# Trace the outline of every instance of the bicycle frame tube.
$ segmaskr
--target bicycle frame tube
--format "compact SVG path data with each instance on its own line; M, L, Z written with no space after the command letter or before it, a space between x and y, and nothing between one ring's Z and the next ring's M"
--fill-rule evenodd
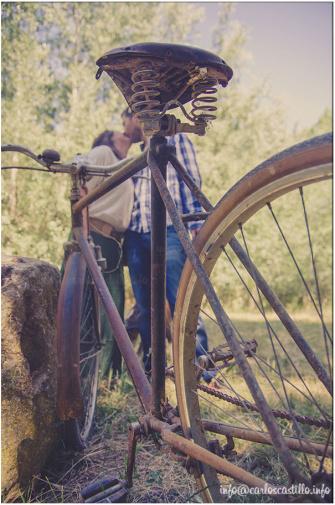
M188 259L192 265L201 283L218 322L234 355L235 359L239 366L246 382L256 402L256 404L263 413L262 417L272 437L273 444L286 467L290 477L298 482L308 482L301 473L292 455L288 451L281 432L258 384L251 372L250 367L238 342L233 328L230 323L227 315L223 309L210 282L202 264L194 248L168 189L155 160L151 161L151 171L171 219Z
M244 249L234 236L229 243L230 246L259 288L272 307L292 338L316 373L318 377L327 389L330 394L332 394L332 382L326 370L319 359L314 352L311 347L302 335L299 329L284 307L277 296L272 290L263 277L255 265L248 256ZM191 191L201 204L206 211L211 212L214 208L209 201L196 185L179 161L175 156L170 156L170 161Z
M165 340L166 336L165 309L166 287L166 209L154 179L151 176L151 221L152 225L151 230L151 337L152 359L152 390L153 412L156 417L161 417L161 406L165 399L165 348L166 344ZM166 145L166 139L162 137L153 137L150 142L150 146L148 156L148 162L149 168L154 156L163 178L166 182L167 159L162 156L159 151L160 147Z
M151 387L134 350L128 334L103 277L102 273L97 263L89 242L85 239L81 229L73 229L75 237L78 242L80 250L84 257L88 268L91 274L99 296L104 307L115 337L117 343L125 362L139 398L145 412L149 412L151 408L151 402L152 394Z
M115 188L128 179L139 171L146 167L147 163L146 159L147 153L143 152L139 157L134 160L130 160L124 167L119 170L114 174L106 179L99 187L89 192L86 196L82 198L73 205L72 210L74 216L76 216L86 207L111 190Z
M114 333L115 338L121 353L124 359L139 398L143 408L146 413L150 412L152 405L152 396L151 387L147 379L135 352L127 332L103 277L101 270L97 263L91 246L88 241L88 205L96 200L146 166L146 152L139 157L129 162L125 167L109 178L98 188L80 198L80 182L77 173L72 177L71 202L72 233L74 238L78 243L80 250L93 279L97 291L106 312L107 317Z

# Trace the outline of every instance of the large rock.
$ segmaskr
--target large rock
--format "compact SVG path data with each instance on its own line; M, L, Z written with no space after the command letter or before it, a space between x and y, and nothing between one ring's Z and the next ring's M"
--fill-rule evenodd
M45 262L26 258L12 257L3 257L2 262L2 442L2 490L5 501L12 501L26 489L34 475L40 472L58 437L55 406L56 390L56 365L55 318L60 279L59 270Z

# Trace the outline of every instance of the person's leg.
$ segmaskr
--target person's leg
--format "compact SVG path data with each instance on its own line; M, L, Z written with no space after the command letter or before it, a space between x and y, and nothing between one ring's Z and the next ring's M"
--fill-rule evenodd
M103 273L105 281L122 320L124 319L124 303L125 299L124 286L124 278L122 262L120 263L121 247L117 241L113 238L108 238L92 231L91 233L94 243L101 246L102 256L107 260L107 269ZM101 376L108 379L111 371L113 377L120 375L121 371L122 357L117 345L108 319L104 309L101 304L101 335L104 345L101 360Z
M111 377L114 378L121 375L122 367L122 356L113 334L106 314L103 309L103 316L101 320L101 325L105 327L105 332L109 337L109 342L106 346L106 354L104 350L101 368L102 376L110 377L109 376L111 370ZM123 267L119 267L116 271L104 273L104 276L107 286L112 296L119 313L124 321L124 303L125 299L124 292L124 280Z
M173 227L169 226L167 229L167 247L166 270L166 294L170 307L172 317L173 317L179 283L186 256L178 237Z
M173 317L177 293L181 275L184 264L185 263L186 255L178 237L178 236L173 227L168 227L167 232L167 298L170 306L172 317ZM196 341L196 355L197 357L204 354L208 349L208 340L206 330L202 318L199 317L197 328Z
M151 340L150 329L150 234L142 234L134 232L128 230L125 235L124 248L127 260L132 287L136 301L140 311L139 324L139 330L142 342L143 350L143 360L146 372L151 370L150 355Z

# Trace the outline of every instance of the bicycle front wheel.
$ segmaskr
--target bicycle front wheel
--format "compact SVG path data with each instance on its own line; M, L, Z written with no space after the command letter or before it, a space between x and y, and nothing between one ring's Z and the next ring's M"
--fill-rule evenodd
M57 321L58 363L58 410L59 416L64 422L64 440L66 445L72 449L79 450L83 449L89 437L93 424L97 395L100 359L100 304L95 287L83 257L80 253L72 253L67 261L63 280L59 297Z
M173 348L177 401L184 434L198 444L232 460L239 467L275 484L289 485L293 460L305 483L329 485L332 415L331 385L332 377L332 339L327 311L331 305L331 200L332 136L328 134L297 145L266 161L241 179L219 202L197 236L194 245L225 310L252 374L251 381L256 381L266 400L262 407L237 364L237 359L221 331L199 280L187 260L181 279L175 311ZM198 483L205 501L222 501L229 479L203 464ZM204 319L209 335L209 351L203 350L203 357L196 359L196 331L199 314ZM269 408L278 423L273 432L267 427L266 414ZM214 385L202 382L203 370L212 373ZM298 308L303 314L301 325L288 312L297 312ZM281 436L281 455L274 449L278 431Z

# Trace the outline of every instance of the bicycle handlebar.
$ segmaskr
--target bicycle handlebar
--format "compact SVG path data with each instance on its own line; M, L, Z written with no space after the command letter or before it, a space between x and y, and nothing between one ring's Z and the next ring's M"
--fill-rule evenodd
M59 154L55 151L50 150L46 150L40 155L35 154L27 148L23 146L15 144L7 144L1 146L1 152L17 152L30 158L43 167L43 169L34 167L10 166L1 167L2 170L11 169L21 169L43 171L53 173L65 173L74 175L79 174L83 176L92 176L96 175L101 176L108 176L124 167L131 159L122 160L112 165L105 166L93 165L88 164L79 159L68 164L61 163L55 160L60 158Z

